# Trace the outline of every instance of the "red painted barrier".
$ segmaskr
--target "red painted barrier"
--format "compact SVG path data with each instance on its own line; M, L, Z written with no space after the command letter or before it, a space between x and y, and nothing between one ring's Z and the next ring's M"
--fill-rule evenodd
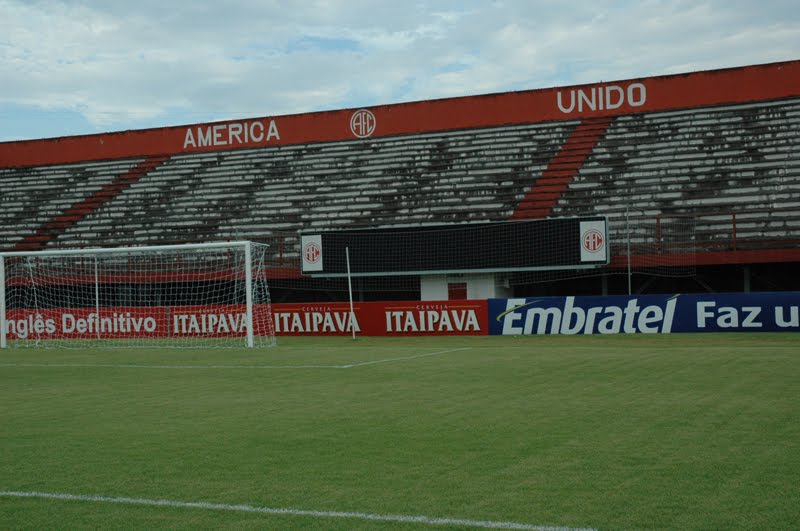
M42 339L87 339L99 337L108 339L135 338L239 337L245 335L244 305L215 305L217 306L133 307L101 308L99 316L94 308L27 310L9 310L6 325L9 339L37 338ZM280 336L350 336L354 327L357 335L368 336L459 335L488 335L487 300L467 301L399 302L367 302L354 304L354 320L350 314L349 303L324 303L272 304L272 316L276 334ZM260 314L257 307L253 314ZM254 329L266 329L266 325Z
M800 60L755 66L555 88L377 106L358 110L351 109L152 129L62 138L0 143L0 167L40 165L235 149L334 141L558 120L574 120L595 117L780 99L800 96Z

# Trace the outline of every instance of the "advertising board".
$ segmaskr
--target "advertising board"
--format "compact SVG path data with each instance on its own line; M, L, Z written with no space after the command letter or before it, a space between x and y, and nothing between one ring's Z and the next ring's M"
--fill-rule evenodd
M243 336L246 330L244 305L214 305L216 306L133 307L100 308L99 314L96 308L67 308L36 311L21 309L8 310L6 322L8 339L28 339L155 338L220 337ZM372 302L356 303L351 316L349 303L318 303L272 304L273 325L277 336L317 335L334 336L349 336L355 328L356 335L373 336L459 335L487 335L487 301ZM254 314L263 315L257 308ZM266 329L265 325L256 329Z
M773 293L747 293L656 295L589 297L547 297L492 299L488 301L490 335L517 335L651 333L711 332L800 331L800 292L777 292Z
M277 336L349 336L354 331L359 336L445 336L623 334L658 334L712 332L800 332L800 292L695 294L587 297L539 297L456 301L355 302L352 315L348 303L320 303L272 304L273 325ZM22 309L9 310L5 321L8 339L42 339L231 337L245 335L244 307L240 304L211 306L137 307L100 308L99 316L95 308L71 308L34 311Z

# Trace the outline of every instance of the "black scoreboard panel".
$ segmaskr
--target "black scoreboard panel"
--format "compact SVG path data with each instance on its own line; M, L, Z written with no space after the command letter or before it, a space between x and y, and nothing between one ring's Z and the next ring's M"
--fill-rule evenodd
M319 276L341 276L347 274L347 258L349 254L350 269L352 276L415 274L451 272L492 272L591 267L608 263L606 219L601 217L586 218L562 218L494 223L456 224L397 228L308 231L301 234L304 273ZM595 255L586 252L587 238L587 227L596 227L593 242L587 242L592 246L602 246L603 252Z

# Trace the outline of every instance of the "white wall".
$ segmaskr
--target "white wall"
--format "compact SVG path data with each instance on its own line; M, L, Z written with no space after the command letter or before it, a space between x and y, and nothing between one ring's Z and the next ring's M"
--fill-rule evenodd
M420 281L421 301L448 300L448 283L467 283L467 298L471 300L478 300L492 298L505 298L513 296L513 291L505 282L505 276L500 274L464 274L460 275L445 275L421 276Z

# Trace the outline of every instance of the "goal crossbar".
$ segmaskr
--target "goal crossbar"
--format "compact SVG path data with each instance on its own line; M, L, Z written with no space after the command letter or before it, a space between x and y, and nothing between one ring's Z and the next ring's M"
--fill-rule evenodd
M249 241L232 241L230 242L215 242L203 243L145 246L116 247L110 248L91 248L75 249L28 251L18 251L0 252L0 258L6 257L25 256L81 255L96 254L121 254L133 252L165 251L174 250L208 249L213 248L245 247L254 243ZM266 246L268 244L257 244Z

